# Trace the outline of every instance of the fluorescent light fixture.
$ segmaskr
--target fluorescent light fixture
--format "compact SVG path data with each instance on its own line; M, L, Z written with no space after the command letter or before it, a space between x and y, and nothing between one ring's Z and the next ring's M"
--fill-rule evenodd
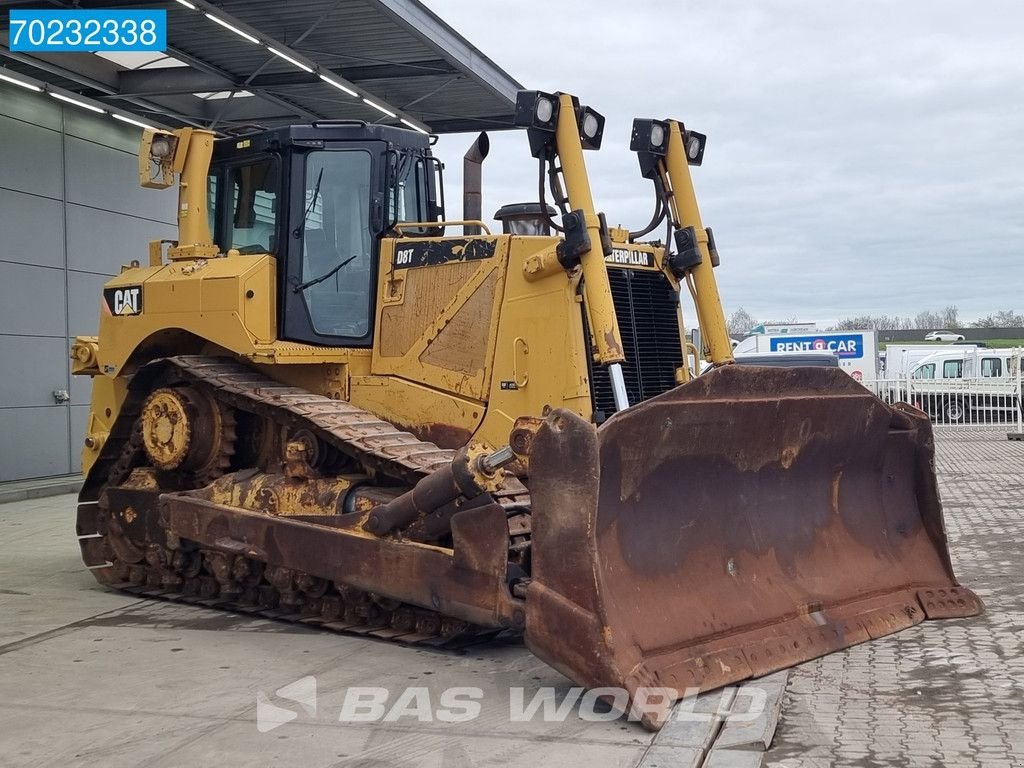
M50 91L49 95L57 99L96 113L102 114L106 114L106 110L100 108L74 99L65 95Z
M368 105L378 110L388 116L393 118L397 117L396 113L395 113L384 107L368 99L364 98L361 100Z
M113 118L126 123L148 130L156 130L155 127L149 125L133 118L115 113L111 113Z
M196 6L192 3L187 0L177 0L177 2L189 9L193 10L197 10Z
M319 76L321 80L353 97L358 97L358 93L353 90L329 77L322 74Z
M287 54L267 45L267 49L273 54L287 61L297 67L307 72L311 73L313 72L312 68L304 64Z
M221 26L231 31L250 42L258 44L259 40L247 33L237 28L229 23L210 13L203 14L209 19Z
M42 92L42 88L37 86L0 73L0 80L2 80L36 92Z
M429 135L427 131L422 128L414 123L404 118L401 118L401 123L412 129L417 131L423 134Z

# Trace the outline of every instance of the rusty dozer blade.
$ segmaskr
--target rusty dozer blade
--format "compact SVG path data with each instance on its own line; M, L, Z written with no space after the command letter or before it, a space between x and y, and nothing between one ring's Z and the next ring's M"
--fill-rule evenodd
M633 711L650 729L661 727L675 698L760 675L914 625L924 619L972 616L983 610L979 598L957 583L951 566L933 466L933 438L928 418L910 406L889 407L839 369L727 366L622 412L597 428L567 410L552 411L537 433L530 452L530 486L533 505L533 566L527 601L526 642L534 653L581 685L627 689Z

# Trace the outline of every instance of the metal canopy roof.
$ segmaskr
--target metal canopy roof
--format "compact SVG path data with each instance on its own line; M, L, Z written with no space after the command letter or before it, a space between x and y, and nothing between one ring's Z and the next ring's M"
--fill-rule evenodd
M356 119L411 127L433 133L511 128L516 91L523 87L417 0L161 0L49 0L0 0L0 74L29 76L33 82L86 97L90 102L155 123L211 127L222 133L325 119ZM84 53L14 53L7 48L8 10L15 8L132 8L165 7L168 11L168 46L166 57Z

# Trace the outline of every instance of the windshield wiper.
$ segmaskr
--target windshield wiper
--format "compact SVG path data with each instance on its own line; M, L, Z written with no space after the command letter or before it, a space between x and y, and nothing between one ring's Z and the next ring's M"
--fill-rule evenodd
M358 257L358 253L346 259L333 268L328 272L321 276L297 285L293 288L293 292L298 293L303 291L330 278Z
M304 233L307 221L311 213L314 209L318 200L324 172L323 166L318 173L317 180L314 187L312 199L305 211L300 226L294 231L294 236L298 237Z

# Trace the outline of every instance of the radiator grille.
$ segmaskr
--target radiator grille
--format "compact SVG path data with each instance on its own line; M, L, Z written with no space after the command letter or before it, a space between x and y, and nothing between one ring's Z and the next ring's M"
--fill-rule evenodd
M622 366L626 388L631 406L675 387L675 371L683 363L677 313L678 295L662 272L609 267L608 274L626 359ZM590 374L595 421L599 423L616 411L608 369L592 363Z

